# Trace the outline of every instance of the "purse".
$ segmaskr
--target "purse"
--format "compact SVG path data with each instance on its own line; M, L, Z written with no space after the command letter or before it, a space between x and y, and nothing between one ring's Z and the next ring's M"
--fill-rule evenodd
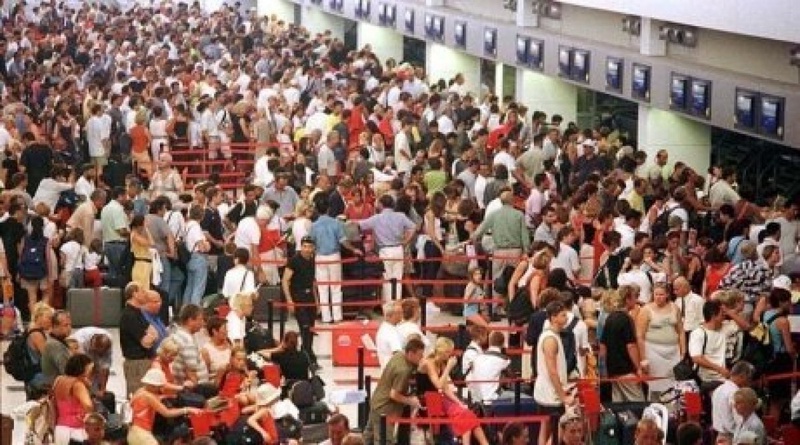
M676 380L679 381L693 380L696 379L697 375L695 366L691 358L686 354L673 368L673 373Z

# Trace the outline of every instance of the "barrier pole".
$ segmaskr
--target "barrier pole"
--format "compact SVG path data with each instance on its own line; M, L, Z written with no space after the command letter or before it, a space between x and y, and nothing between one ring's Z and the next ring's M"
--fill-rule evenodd
M286 325L286 319L288 316L288 312L284 310L281 310L279 323L279 339L283 339L285 333Z
M274 332L274 303L270 298L267 302L267 315L269 330L270 332Z
M362 419L359 419L359 425L361 430L363 431L365 427L367 422L367 418L371 401L371 395L372 377L369 375L365 375L365 391L366 395L364 403L363 414Z
M391 296L391 300L396 301L398 298L397 291L397 287L398 281L395 277L390 279L391 285L391 292L390 290Z
M486 276L489 284L487 284L489 290L485 289L484 294L490 298L494 298L493 281L494 280L493 273L492 261L493 253L488 253L486 259L487 263L486 272ZM495 311L494 303L487 305L488 309L488 313L490 320L493 320Z
M364 346L359 346L357 350L357 390L364 390ZM362 427L366 424L365 415L365 403L361 402L358 407L358 425Z
M420 316L420 327L425 328L427 324L427 309L426 311L427 305L426 306L427 301L427 297L423 295L419 297L421 309Z
M521 412L521 381L517 380L514 384L514 411L516 416L519 416Z
M381 414L379 422L379 427L380 431L379 436L379 444L386 445L388 437L387 432L387 418L386 414Z

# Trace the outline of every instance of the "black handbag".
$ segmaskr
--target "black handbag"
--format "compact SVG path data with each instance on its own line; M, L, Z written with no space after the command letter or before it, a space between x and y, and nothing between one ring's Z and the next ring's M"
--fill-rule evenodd
M526 324L533 313L534 309L530 300L528 292L526 288L519 288L514 298L509 303L507 309L507 315L510 322L520 325Z
M679 381L694 380L697 376L697 370L691 358L686 354L673 368L673 373L676 380Z

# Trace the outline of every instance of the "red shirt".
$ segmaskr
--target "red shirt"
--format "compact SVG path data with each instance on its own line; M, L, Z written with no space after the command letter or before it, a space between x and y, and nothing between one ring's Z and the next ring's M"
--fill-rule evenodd
M245 377L240 371L234 370L227 370L222 378L222 383L219 392L220 396L230 399L236 397L241 391L241 387Z

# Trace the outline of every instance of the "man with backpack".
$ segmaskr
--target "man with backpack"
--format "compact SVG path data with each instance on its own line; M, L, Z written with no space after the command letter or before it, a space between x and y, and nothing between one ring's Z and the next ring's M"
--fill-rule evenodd
M721 302L716 300L708 300L703 307L703 315L705 322L690 334L688 348L690 357L696 366L701 392L707 396L703 398L704 413L711 413L710 398L713 391L725 381L731 375L725 364L726 342L726 336L722 331L722 324L725 318L725 311L723 311Z
M69 347L66 342L72 331L72 324L70 312L62 311L57 311L53 314L52 325L41 360L41 365L45 380L48 384L52 384L56 377L64 374L66 363L70 355Z

